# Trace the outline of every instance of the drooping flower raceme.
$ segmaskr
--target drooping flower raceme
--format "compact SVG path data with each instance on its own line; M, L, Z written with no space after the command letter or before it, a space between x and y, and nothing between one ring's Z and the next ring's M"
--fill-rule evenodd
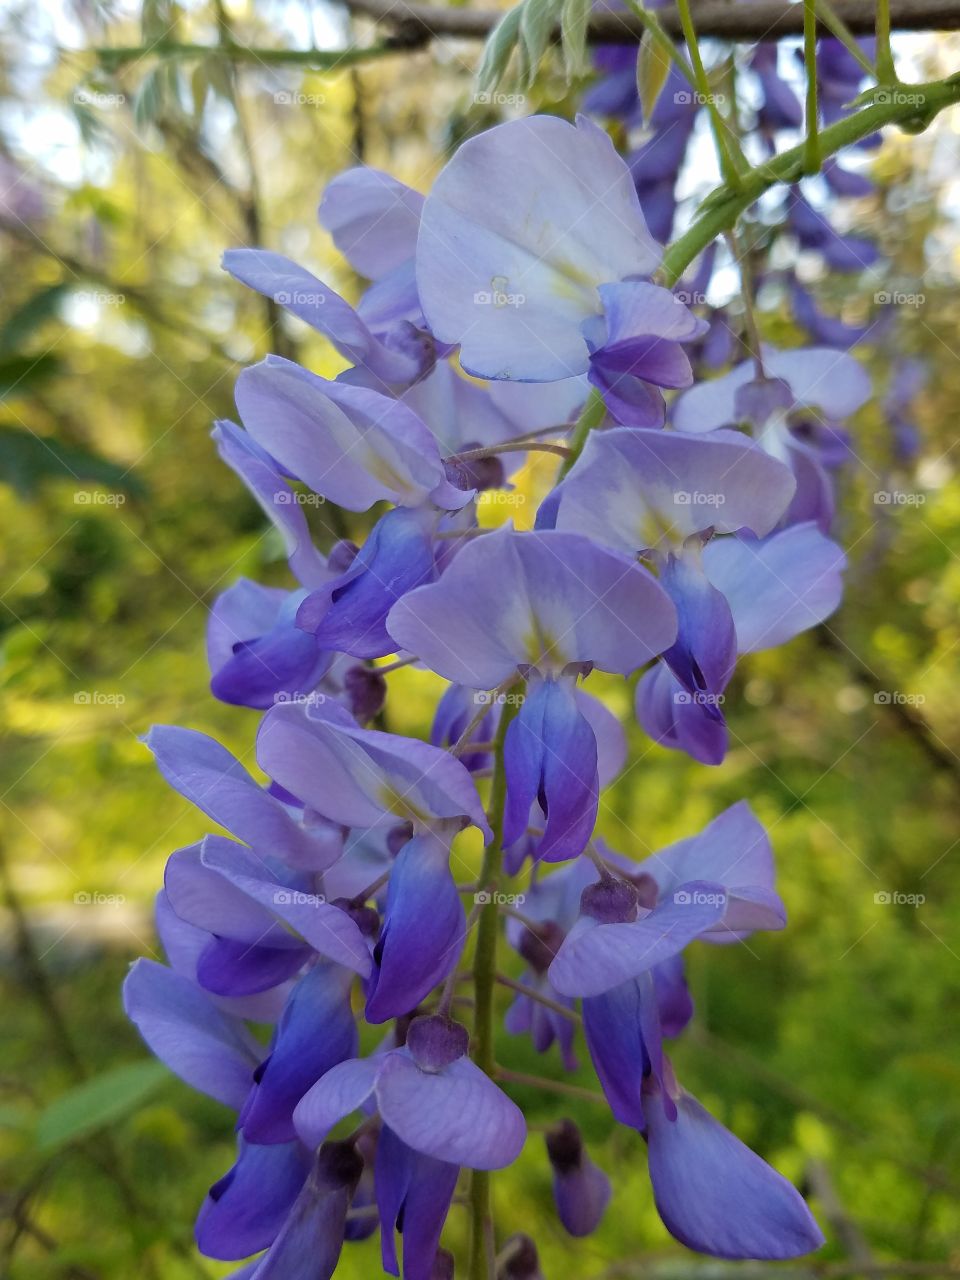
M255 248L228 253L227 269L319 329L354 365L333 381L273 355L242 372L235 391L240 424L217 423L216 446L282 536L293 581L285 587L240 580L215 599L207 630L213 693L223 701L262 713L241 759L200 730L158 725L145 739L165 780L211 821L208 835L170 854L155 916L167 963L139 960L124 985L125 1007L148 1045L179 1077L236 1113L237 1159L202 1203L195 1236L204 1255L244 1263L237 1280L331 1280L343 1250L379 1231L382 1272L412 1280L449 1280L456 1264L442 1236L456 1198L470 1206L474 1278L533 1280L541 1274L535 1241L491 1220L488 1176L517 1159L527 1134L508 1057L519 1036L572 1072L588 1054L614 1118L647 1145L654 1197L666 1227L686 1246L723 1258L786 1259L816 1249L823 1239L799 1193L679 1086L663 1046L695 1016L683 969L687 946L736 942L785 925L768 836L744 801L725 809L699 833L653 854L613 852L603 840L604 790L625 769L628 748L617 706L600 701L601 681L636 681L636 713L651 738L712 764L723 760L729 729L721 704L738 656L781 644L825 619L840 601L844 552L830 537L825 467L846 451L841 427L870 391L853 357L829 348L770 352L696 387L687 350L713 368L733 339L729 313L704 321L652 278L662 258L639 203L672 218L677 175L700 103L678 99L654 113L652 134L626 164L599 125L538 116L499 126L462 144L425 198L380 172L359 168L334 180L321 201L320 220L369 286L356 308L281 256ZM537 1149L562 1228L574 1238L600 1229L619 1187L572 1117L554 1114ZM477 518L481 502L512 505L525 456L545 446L565 461L531 528ZM791 96L767 50L755 58L767 134L794 122ZM620 84L592 97L595 109L636 115L636 95ZM690 274L698 299L711 287L712 252ZM511 987L503 1041L495 1035L499 988ZM376 519L336 523L325 519L328 506Z

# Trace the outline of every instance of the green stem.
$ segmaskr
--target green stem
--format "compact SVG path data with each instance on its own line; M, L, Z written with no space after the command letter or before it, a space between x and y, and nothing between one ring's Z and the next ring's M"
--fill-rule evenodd
M358 63L409 50L399 44L381 44L364 48L352 47L340 50L299 50L249 47L230 41L216 45L160 40L147 45L95 47L92 51L103 66L112 69L151 57L185 59L224 57L233 62L247 62L265 65L302 65L320 70L338 70Z
M877 76L881 83L894 85L898 83L891 47L891 25L889 0L876 0L876 48Z
M590 431L601 424L606 414L606 408L601 392L592 387L571 435L567 455L559 471L558 482L566 476L582 452Z
M796 182L804 173L805 142L740 175L739 189L722 186L714 190L701 205L701 213L690 228L666 249L661 267L660 281L669 287L674 285L688 265L719 235L732 228L741 214L774 185ZM886 95L886 100L877 102L819 131L821 156L825 158L856 142L887 125L900 124L912 131L924 130L939 112L960 102L960 76L949 80L911 85L911 94Z
M724 182L733 187L739 187L740 175L730 147L726 123L720 113L700 54L697 36L688 0L676 0L681 25L693 68L696 87L702 102L707 108Z
M693 88L697 87L691 67L681 54L672 38L665 30L654 12L645 8L639 0L626 0L627 7L642 24L652 39L658 44L665 54L678 68Z
M876 71L874 66L866 56L846 23L836 14L828 0L815 0L815 8L819 22L830 32L833 37L841 42L867 75L876 78Z
M803 0L804 10L804 55L807 79L806 92L806 132L804 170L807 175L817 174L821 166L818 133L818 87L816 57L816 0Z
M480 908L476 932L473 979L475 1005L472 1052L473 1060L491 1078L495 1070L494 1021L494 997L496 982L499 915L497 903L492 898ZM506 732L519 706L519 698L510 698L503 702L496 737L494 774L491 786L489 820L493 836L485 850L479 881L479 888L492 894L502 870L504 812L506 797L506 775L503 759ZM470 1193L471 1232L468 1280L492 1280L488 1263L488 1242L492 1233L492 1220L489 1171L474 1170L471 1176Z

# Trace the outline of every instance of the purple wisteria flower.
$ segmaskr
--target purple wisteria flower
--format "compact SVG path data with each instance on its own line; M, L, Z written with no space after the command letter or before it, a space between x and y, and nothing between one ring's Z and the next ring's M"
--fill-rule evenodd
M674 295L648 280L660 262L660 248L647 229L630 172L604 132L583 116L573 125L551 116L537 116L501 125L466 142L440 174L424 206L417 252L417 284L426 319L439 340L459 344L462 367L479 377L548 383L586 373L618 420L641 426L660 425L665 412L660 387L687 387L693 382L690 365L681 344L697 337L705 327Z
M490 690L523 673L528 689L503 744L508 785L503 839L510 845L526 831L532 803L537 800L546 821L537 855L550 861L576 856L589 840L596 818L599 791L596 736L573 697L577 676L593 668L626 675L669 646L676 636L676 613L667 595L643 566L577 535L554 532L519 533L508 527L476 539L461 550L438 582L409 593L392 608L386 625L397 643L447 679L475 689Z

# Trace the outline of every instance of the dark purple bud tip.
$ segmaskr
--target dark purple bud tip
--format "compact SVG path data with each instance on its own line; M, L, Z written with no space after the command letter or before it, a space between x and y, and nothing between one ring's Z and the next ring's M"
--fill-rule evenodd
M349 569L359 551L357 544L348 540L341 540L334 544L328 556L328 568L337 574L342 573Z
M469 1038L466 1028L444 1015L416 1017L407 1030L406 1045L418 1067L427 1072L436 1073L468 1052Z
M332 1188L355 1188L363 1171L364 1160L351 1140L336 1142L324 1142L317 1153L314 1175L317 1181Z
M736 390L734 402L735 413L739 421L747 421L759 426L768 421L775 413L788 411L794 403L794 396L788 384L779 378L750 381Z
M549 1129L545 1136L546 1147L551 1164L558 1174L568 1173L579 1168L583 1157L583 1142L578 1126L571 1120L565 1118Z
M490 455L486 457L463 460L455 456L444 461L444 467L447 480L456 487L465 490L476 489L480 491L504 486L505 474L502 462L496 456ZM463 449L464 453L481 446L475 444L466 444Z
M358 721L363 722L373 719L381 710L386 700L387 684L385 677L374 669L359 665L349 668L344 677L344 689L349 702L350 711Z
M521 955L535 972L542 974L546 972L559 950L565 936L561 927L554 921L545 921L535 929L525 928L520 938L519 951Z
M638 913L639 894L632 884L610 877L602 880L585 888L581 896L580 905L581 914L589 916L604 924L636 921Z
M497 1280L543 1280L536 1247L532 1239L524 1234L517 1234L508 1238L504 1245L501 1255L501 1260L497 1270Z
M386 841L388 851L392 857L396 857L405 844L413 837L413 828L411 822L405 822L391 828L387 834Z
M429 1280L453 1280L455 1274L454 1267L454 1255L445 1249L439 1249L432 1265Z
M380 915L374 908L368 907L361 902L344 898L339 898L334 900L332 904L345 912L357 925L363 935L370 938L375 938L379 935L380 923Z

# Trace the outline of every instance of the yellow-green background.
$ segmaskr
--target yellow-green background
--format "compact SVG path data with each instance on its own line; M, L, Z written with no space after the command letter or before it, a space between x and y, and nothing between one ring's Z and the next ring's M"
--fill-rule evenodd
M217 734L249 765L257 713L220 706L208 696L202 632L209 601L240 574L288 583L279 543L235 478L218 463L207 433L213 418L231 414L231 385L241 365L280 345L326 375L343 366L323 343L296 326L268 337L265 307L217 270L222 249L248 240L258 218L264 242L308 262L349 295L358 287L313 220L323 182L360 154L425 190L445 151L462 132L495 119L472 101L470 46L394 58L359 71L320 76L245 66L234 83L218 60L187 67L180 106L150 59L108 79L81 48L23 70L37 43L36 12L9 8L0 82L2 151L43 199L44 212L0 218L1 367L0 836L8 891L0 965L4 987L0 1109L6 1222L0 1230L0 1273L15 1279L218 1276L231 1269L193 1256L190 1224L207 1186L231 1163L231 1118L224 1109L147 1066L145 1049L120 1012L119 986L130 959L156 950L149 912L168 852L203 833L206 822L163 785L138 737L154 722L177 722ZM855 207L854 220L880 239L890 263L862 281L823 277L818 296L851 317L867 313L878 288L923 293L923 304L889 309L892 326L860 352L882 390L895 352L923 355L932 377L916 408L923 439L917 466L899 467L877 404L851 424L859 464L842 479L838 534L851 551L848 595L828 627L744 663L727 697L733 748L718 770L651 746L633 723L624 686L591 680L629 727L632 763L602 804L601 832L616 849L638 855L697 829L735 799L748 798L773 835L789 928L739 947L692 949L688 962L698 1015L674 1054L680 1079L738 1134L809 1190L830 1241L821 1259L854 1272L865 1262L960 1266L960 1000L960 690L960 480L956 477L960 331L954 191L960 121L951 118L924 139L891 138L876 165L882 194ZM653 1209L641 1139L612 1129L603 1108L584 1102L572 1108L616 1186L611 1210L595 1237L572 1245L555 1225L541 1138L534 1132L517 1167L494 1180L500 1230L535 1234L547 1276L715 1275L717 1268L672 1246ZM389 725L403 733L426 733L440 682L405 670L390 677ZM244 39L267 44L291 38L289 8L234 12ZM149 17L200 41L215 38L210 13L152 6ZM48 33L75 46L138 40L133 20L90 21L82 36ZM560 1071L505 1035L498 1053L517 1070ZM765 332L776 341L797 342L779 298L766 295ZM377 1273L372 1244L345 1250L341 1274L359 1279ZM561 84L549 70L523 107L563 109ZM571 1109L524 1090L517 1094L535 1124ZM522 479L527 502L509 510L527 524L550 470ZM77 85L126 97L114 107L74 102ZM922 493L923 504L877 507L878 489ZM924 895L921 906L877 904L882 891ZM882 689L906 697L905 710L874 701ZM947 66L957 47L943 42L930 56ZM462 1241L462 1210L453 1208L449 1238ZM40 135L23 124L53 112ZM350 516L342 529L362 535L364 521ZM88 905L78 894L123 898Z

